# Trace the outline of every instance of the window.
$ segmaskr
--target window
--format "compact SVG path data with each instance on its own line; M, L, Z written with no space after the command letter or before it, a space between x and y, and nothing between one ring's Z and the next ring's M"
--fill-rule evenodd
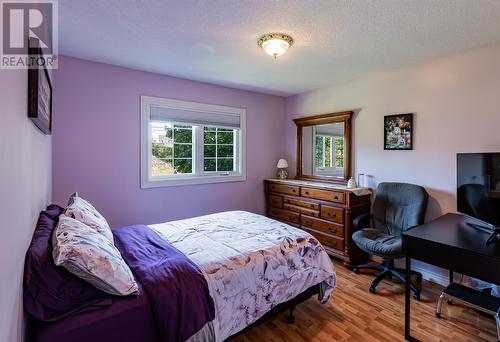
M320 169L343 168L344 160L344 137L338 136L316 135L315 150L315 167Z
M142 188L187 184L194 184L245 180L245 113L244 109L143 96L141 100L142 113L141 128L141 184Z

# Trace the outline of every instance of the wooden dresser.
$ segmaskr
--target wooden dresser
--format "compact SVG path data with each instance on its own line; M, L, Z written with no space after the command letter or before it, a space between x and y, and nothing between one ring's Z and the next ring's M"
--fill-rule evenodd
M342 259L346 268L352 268L366 255L352 242L351 237L353 233L352 220L358 215L370 212L370 204L371 192L367 189L355 190L359 195L344 187L326 183L295 180L279 180L269 179L265 181L266 203L266 215L309 232L319 240L325 248L329 255Z

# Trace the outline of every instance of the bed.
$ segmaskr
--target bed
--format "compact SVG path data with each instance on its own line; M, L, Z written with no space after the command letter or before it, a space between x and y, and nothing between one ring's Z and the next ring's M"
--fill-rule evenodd
M291 307L315 294L321 303L326 303L335 285L335 269L321 244L308 233L273 219L242 211L232 211L147 226L135 226L113 229L115 242L136 276L140 275L140 269L145 262L136 259L138 254L126 256L135 249L146 257L151 253L142 253L137 246L144 246L147 242L135 239L142 234L154 240L151 248L164 242L179 251L198 267L206 281L210 299L213 303L214 317L187 340L192 341L222 341L275 312ZM97 309L75 313L54 322L35 321L36 341L98 341L102 340L153 341L165 340L161 331L169 316L158 317L156 311L162 298L152 296L145 288L143 278L138 276L140 289L138 297L112 297L112 304ZM131 239L136 246L127 245Z

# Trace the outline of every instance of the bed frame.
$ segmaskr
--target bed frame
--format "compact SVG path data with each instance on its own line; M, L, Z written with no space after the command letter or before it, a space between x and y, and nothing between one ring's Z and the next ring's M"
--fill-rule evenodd
M279 304L266 313L266 314L256 321L239 332L233 335L228 338L229 339L233 338L262 323L273 318L278 315L288 310L288 315L286 318L286 322L289 324L295 324L295 317L293 314L295 307L303 302L320 293L320 283L307 289L292 299L286 302Z

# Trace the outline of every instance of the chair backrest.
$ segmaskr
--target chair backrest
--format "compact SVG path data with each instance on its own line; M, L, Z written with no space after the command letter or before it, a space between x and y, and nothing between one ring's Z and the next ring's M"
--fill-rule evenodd
M493 205L490 200L486 186L479 184L464 184L458 188L457 195L457 207L458 211L496 225L500 224L498 218L498 216Z
M380 183L377 188L377 191L373 209L373 227L387 234L400 236L402 232L413 227L424 223L426 209L428 202L428 194L424 188L417 185L402 183Z

